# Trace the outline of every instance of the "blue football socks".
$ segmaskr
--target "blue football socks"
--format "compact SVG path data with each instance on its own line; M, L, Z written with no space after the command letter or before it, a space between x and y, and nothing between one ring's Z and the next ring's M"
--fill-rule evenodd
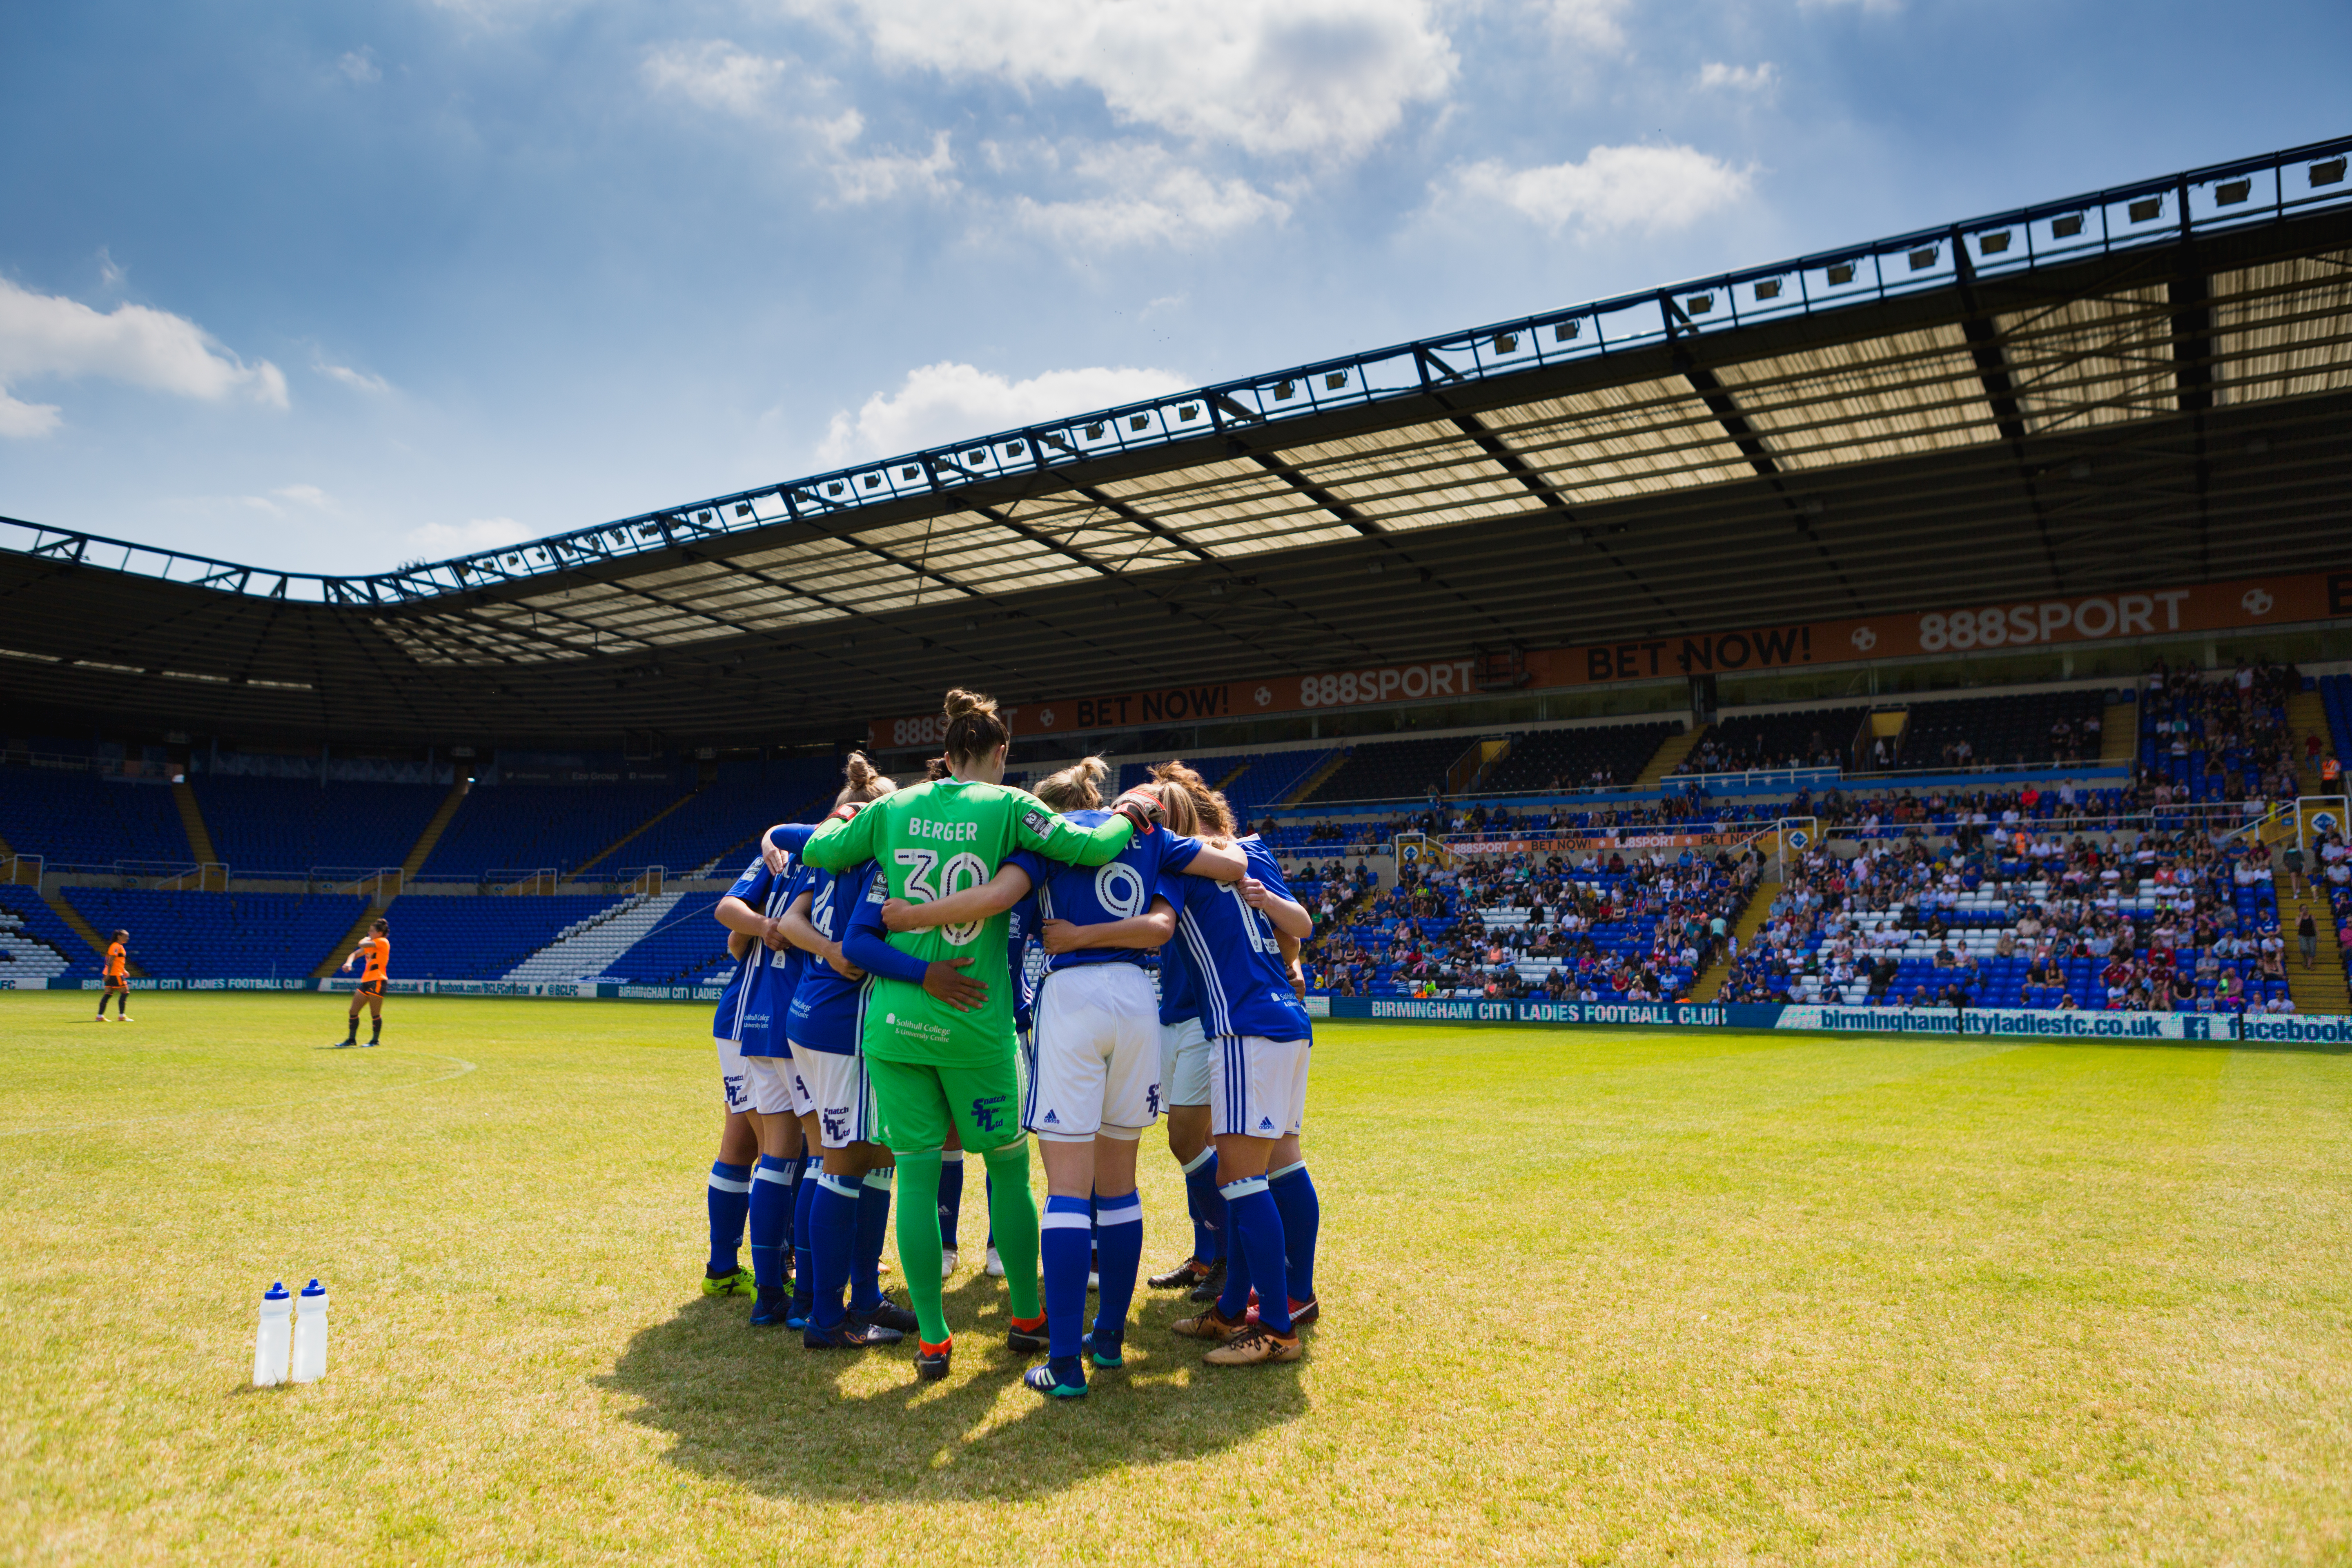
M752 1170L751 1166L714 1161L707 1191L710 1253L706 1271L713 1279L735 1272L739 1266L739 1250L742 1243L749 1209Z
M814 1270L812 1326L825 1331L839 1328L845 1317L844 1293L848 1284L859 1226L862 1184L857 1176L820 1174L812 1214Z
M1183 1166L1187 1193L1187 1205L1194 1226L1193 1257L1204 1263L1213 1263L1225 1253L1225 1225L1224 1202L1217 1183L1217 1152L1211 1144Z
M1239 1321L1246 1311L1250 1289L1257 1290L1260 1321L1274 1332L1287 1334L1291 1330L1282 1216L1263 1176L1230 1182L1221 1189L1226 1203L1229 1226L1229 1273L1218 1310L1229 1320Z
M1076 1196L1051 1195L1040 1222L1040 1245L1045 1311L1048 1321L1051 1353L1058 1373L1065 1357L1074 1368L1083 1347L1090 1244L1089 1199Z
M866 1173L860 1192L856 1219L856 1248L851 1266L849 1310L860 1313L870 1312L881 1304L879 1265L887 1233L892 1198L893 1169L886 1167Z
M758 1289L763 1292L782 1289L785 1284L785 1254L791 1239L793 1211L793 1169L797 1161L762 1154L753 1171L748 1210L748 1230L752 1269Z
M1096 1239L1099 1288L1094 1331L1097 1342L1122 1340L1141 1260L1143 1224L1139 1195L1132 1191L1123 1195L1096 1195Z
M805 1319L813 1303L815 1273L812 1217L822 1173L822 1159L813 1155L805 1158L795 1193L793 1235L795 1263L793 1300L795 1317Z
M1284 1229L1287 1289L1291 1299L1304 1302L1314 1299L1313 1263L1319 1226L1319 1198L1303 1160L1269 1173L1268 1188L1279 1211Z
M943 1248L951 1250L958 1248L957 1233L963 1191L964 1169L963 1152L959 1149L942 1151L939 1202Z

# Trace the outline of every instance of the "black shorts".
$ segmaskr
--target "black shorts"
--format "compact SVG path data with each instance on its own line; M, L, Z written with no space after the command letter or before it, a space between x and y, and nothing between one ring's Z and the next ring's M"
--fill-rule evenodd
M384 982L380 979L373 981L362 980L356 988L355 994L359 996L380 998L384 995Z

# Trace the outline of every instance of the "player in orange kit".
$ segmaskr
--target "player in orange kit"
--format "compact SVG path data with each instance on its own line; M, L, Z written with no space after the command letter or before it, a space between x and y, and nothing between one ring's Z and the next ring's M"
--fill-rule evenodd
M116 999L118 1022L128 1023L127 1004L129 990L127 966L127 930L117 929L114 932L105 952L104 969L104 985L100 994L96 1021L106 1022L106 1005L110 997Z
M336 1048L348 1047L362 1044L355 1039L361 1009L363 1002L371 1008L373 1025L372 1038L363 1044L369 1047L380 1044L384 988L388 967L388 921L380 917L373 921L370 934L358 943L341 967L347 971L353 963L365 959L361 980L352 997L347 1037Z

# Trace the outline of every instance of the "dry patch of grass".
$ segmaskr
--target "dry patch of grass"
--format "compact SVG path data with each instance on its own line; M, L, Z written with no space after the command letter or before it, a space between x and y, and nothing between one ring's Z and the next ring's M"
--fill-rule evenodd
M905 1353L814 1357L698 1293L702 1186L718 1121L706 1016L690 1007L396 998L383 1050L331 1052L342 1011L316 998L143 997L135 1026L93 1027L76 996L0 994L0 1557L21 1562L584 1560L1017 1563L1231 1557L1266 1562L2277 1563L2352 1558L2351 1059L2316 1052L1330 1025L1319 1037L1308 1146L1325 1202L1321 1326L1297 1366L1215 1375L1163 1330L1174 1302L1141 1302L1129 1366L1075 1407L1038 1403L1001 1348L1002 1289L968 1273L950 1290L960 1365L947 1384L918 1387ZM306 1389L245 1389L258 1290L317 1273L334 1292L333 1370ZM1165 1157L1146 1159L1147 1262L1182 1246L1181 1188Z

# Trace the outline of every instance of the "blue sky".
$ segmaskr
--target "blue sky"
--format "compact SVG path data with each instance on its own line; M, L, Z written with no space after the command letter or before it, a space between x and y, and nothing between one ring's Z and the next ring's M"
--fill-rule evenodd
M418 0L370 6L0 5L0 514L296 570L362 571L581 525L961 436L2344 132L2352 6L1820 0L1561 0L1516 6L1466 0L812 0L604 6L555 0Z

